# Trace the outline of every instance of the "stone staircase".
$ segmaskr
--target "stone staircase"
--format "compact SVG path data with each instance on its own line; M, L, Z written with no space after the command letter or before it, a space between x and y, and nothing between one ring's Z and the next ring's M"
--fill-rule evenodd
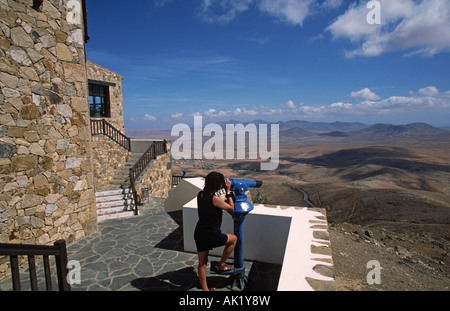
M109 190L97 192L96 193L97 218L99 222L109 219L124 218L135 216L134 208L135 204L132 194L131 189L127 188L125 189Z
M142 157L147 160L152 149L154 153L160 154L167 151L165 148L151 140L144 140L129 140L128 142L131 152L131 157L124 166L113 178L109 183L109 185L96 190L96 199L98 222L108 219L123 218L135 216L136 205L131 188L130 175L130 171Z
M142 155L142 153L132 153L132 157L127 162L125 166L114 177L110 182L109 186L98 190L96 194L97 218L99 222L109 219L126 218L135 216L135 204L130 185L130 170L136 163Z
M111 188L112 187L115 189L125 189L130 187L130 170L136 163L139 160L142 155L142 153L132 153L132 157L128 160L122 170L117 173L109 183Z

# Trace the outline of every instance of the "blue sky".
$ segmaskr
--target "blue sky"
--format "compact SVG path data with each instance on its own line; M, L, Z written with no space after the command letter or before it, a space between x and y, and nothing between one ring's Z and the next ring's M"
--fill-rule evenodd
M294 119L314 121L356 121L368 124L424 122L439 126L450 125L450 5L447 0L379 0L381 24L368 24L367 16L375 7L367 5L370 1L316 0L128 0L87 0L89 40L86 58L124 76L124 114L127 128L167 127L177 123L193 123L193 115L202 115L205 119L213 121L262 119L273 122Z

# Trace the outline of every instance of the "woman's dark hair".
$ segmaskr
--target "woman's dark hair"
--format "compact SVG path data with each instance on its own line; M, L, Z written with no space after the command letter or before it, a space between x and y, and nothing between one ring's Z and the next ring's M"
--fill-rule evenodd
M225 186L225 179L223 174L216 172L212 172L207 175L207 176L205 180L205 186L203 190L205 196L207 196L211 194L213 194Z

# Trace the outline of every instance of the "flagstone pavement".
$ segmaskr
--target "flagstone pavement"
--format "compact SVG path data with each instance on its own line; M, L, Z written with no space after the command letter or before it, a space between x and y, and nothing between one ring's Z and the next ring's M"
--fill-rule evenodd
M164 199L158 198L150 198L148 203L140 207L140 215L131 218L107 220L99 223L97 232L83 239L68 247L68 261L77 260L80 265L80 284L72 284L72 291L200 291L197 275L197 254L183 251L182 212L168 213L164 211ZM278 280L281 270L281 265L245 261L249 281L243 290L250 291L276 291ZM207 279L209 286L224 291L230 290L228 277L209 274L209 266ZM8 290L9 284L6 278L0 284L2 290ZM208 261L219 260L215 257L210 257Z

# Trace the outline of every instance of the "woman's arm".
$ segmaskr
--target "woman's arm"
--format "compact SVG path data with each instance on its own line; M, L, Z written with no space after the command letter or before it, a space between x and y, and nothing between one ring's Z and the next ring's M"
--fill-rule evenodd
M234 204L232 196L227 196L227 197L226 201L224 201L218 197L214 195L213 200L213 205L223 210L228 211L230 212L234 210ZM226 178L225 183L226 194L229 194L230 192L231 187L231 183L228 178L227 180Z

